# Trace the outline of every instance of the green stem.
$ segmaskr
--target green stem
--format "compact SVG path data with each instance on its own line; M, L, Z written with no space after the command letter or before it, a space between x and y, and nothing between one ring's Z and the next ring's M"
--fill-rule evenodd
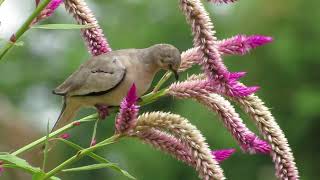
M10 39L10 41L6 43L6 45L1 49L0 54L0 61L8 51L13 47L14 43L15 42L29 29L30 25L32 22L41 12L49 3L52 0L43 0L41 4L38 6L37 7L33 12L27 19L24 23L12 37L14 37L14 40Z
M80 122L80 123L88 121L92 121L96 120L97 116L97 114L93 114L71 123L49 134L49 138L56 137L66 131L74 127L74 123L76 122ZM152 92L141 97L142 100L143 101L138 104L141 106L143 106L154 102L160 98L166 95L168 91L167 89L162 89L162 90L155 92L157 93L152 93ZM10 154L14 155L18 155L31 149L44 142L45 142L46 138L47 137L43 137L23 147L12 153ZM115 107L111 109L113 110L117 110L118 108L119 107Z
M93 114L77 121L71 123L49 134L49 138L55 137L72 128L75 127L74 124L76 122L77 122L81 123L96 120L94 119L98 116L95 114ZM41 144L46 141L46 136L43 137L23 147L12 153L11 154L16 156L31 149L40 144Z
M171 71L167 71L162 77L159 81L155 87L152 92L155 93L159 90L164 83L171 77L172 73Z
M92 146L88 148L78 151L78 153L65 161L58 166L53 169L47 173L46 174L43 178L43 180L47 179L53 176L58 173L62 170L66 168L68 166L82 158L84 156L91 153L92 152L106 145L117 141L121 136L122 135L117 134L99 143L94 146Z
M93 132L90 144L90 146L92 146L94 141L95 141L96 134L98 122L100 121L100 118L96 120L94 126Z

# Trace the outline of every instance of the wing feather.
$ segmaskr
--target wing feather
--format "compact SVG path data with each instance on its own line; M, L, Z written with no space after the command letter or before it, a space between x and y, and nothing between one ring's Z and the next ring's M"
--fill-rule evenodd
M107 55L103 55L97 56L92 58L81 66L78 70L71 75L59 86L53 91L55 94L62 95L79 96L96 95L100 95L106 93L114 88L121 83L125 76L126 70L125 66L121 62L121 61L118 57L105 54Z

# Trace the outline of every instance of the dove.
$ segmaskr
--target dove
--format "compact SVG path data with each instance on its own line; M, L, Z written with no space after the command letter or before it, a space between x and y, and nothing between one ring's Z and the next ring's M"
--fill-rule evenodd
M92 57L84 63L61 84L57 88L53 90L53 93L64 97L64 103L60 114L52 130L53 131L61 127L74 117L81 108L86 107L95 107L97 110L100 118L103 119L108 115L108 107L118 106L129 90L134 83L137 89L137 94L140 98L150 87L154 77L157 72L162 69L167 70L171 70L175 75L176 79L178 79L177 71L178 71L181 61L180 53L177 48L169 44L157 44L144 49L125 49L113 51L97 56Z

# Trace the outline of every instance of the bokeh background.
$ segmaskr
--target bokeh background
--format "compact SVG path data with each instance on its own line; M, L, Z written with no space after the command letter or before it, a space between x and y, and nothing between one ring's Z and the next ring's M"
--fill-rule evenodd
M302 180L319 179L320 143L319 137L320 119L320 93L319 58L320 26L318 22L320 18L319 1L313 0L307 2L299 0L243 0L229 5L215 5L204 2L216 28L218 38L222 39L238 34L262 34L274 37L273 43L257 49L245 56L224 57L224 61L231 71L247 71L248 75L242 80L248 85L258 85L262 88L257 94L265 101L285 133L293 150ZM24 46L14 48L0 63L0 151L11 151L44 135L47 121L53 124L59 113L62 101L60 97L51 94L51 90L60 83L83 62L90 57L79 34L79 30L30 30L23 37ZM178 1L168 0L154 0L150 1L136 0L87 0L89 5L95 13L113 49L132 48L143 48L156 43L170 43L176 46L182 51L192 47L192 39L190 29L178 7ZM265 180L274 180L274 168L269 156L243 154L215 114L193 101L164 98L156 103L142 108L142 112L147 111L170 111L186 117L202 131L213 149L230 148L237 148L237 153L221 164L228 179ZM198 179L194 170L169 156L150 147L135 139L126 139L97 152L118 164L140 180L150 180L178 179L191 180ZM7 0L0 6L0 38L8 38L34 9L34 0ZM63 179L73 180L98 179L108 179L121 180L127 178L107 169L69 174L60 174ZM71 140L85 146L89 144L93 124L86 124L71 131ZM50 153L49 162L52 167L76 152L59 143L58 149ZM75 23L61 5L55 15L42 23ZM99 124L98 141L113 134L114 116ZM8 169L0 179L17 180L31 178L23 174ZM35 166L41 166L41 156L37 151L23 155ZM245 114L241 114L244 120L252 130L256 131L255 127ZM194 67L182 76L199 72L199 67ZM92 159L86 158L76 165L93 163ZM84 110L79 114L80 118L94 111L91 110ZM160 78L162 71L155 80Z

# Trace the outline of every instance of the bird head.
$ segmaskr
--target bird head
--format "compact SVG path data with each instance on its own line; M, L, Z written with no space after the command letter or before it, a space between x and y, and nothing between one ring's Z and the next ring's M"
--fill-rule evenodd
M176 79L178 79L178 70L180 66L181 60L181 56L179 50L175 47L169 44L159 44L152 46L153 55L155 59L156 63L161 69L168 70L172 71L174 74Z

